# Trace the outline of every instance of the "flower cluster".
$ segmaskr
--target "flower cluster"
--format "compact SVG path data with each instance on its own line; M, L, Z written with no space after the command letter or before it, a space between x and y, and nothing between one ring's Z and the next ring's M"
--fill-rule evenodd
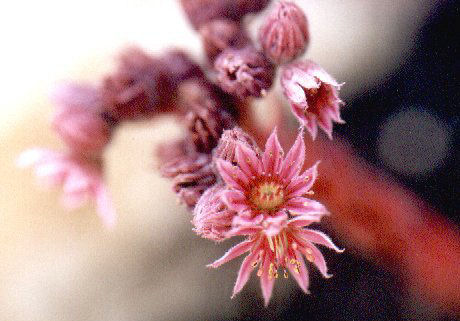
M192 26L200 35L208 61L203 68L192 60L186 52L176 48L156 57L139 48L128 48L119 54L117 67L96 85L68 83L58 88L52 98L57 110L51 125L67 147L62 153L33 148L20 156L20 166L34 166L36 175L49 184L62 186L64 203L72 208L78 206L86 199L94 199L99 214L106 225L114 225L115 213L104 180L103 153L118 125L122 122L148 120L163 114L173 114L184 130L184 136L177 141L167 141L156 149L162 176L171 180L174 192L193 214L194 231L204 238L219 242L237 236L246 238L209 266L215 268L246 253L232 295L241 291L253 270L257 269L265 304L269 303L275 280L282 274L286 279L290 273L304 292L308 293L309 279L306 261L311 262L325 277L329 277L325 261L317 245L340 251L324 233L306 228L329 213L322 204L312 198L312 188L317 176L318 163L304 171L305 148L304 127L315 139L318 125L332 139L333 122L343 123L340 113L342 102L337 95L341 85L314 62L297 60L306 50L310 39L306 14L293 2L283 0L276 2L260 28L257 43L248 36L246 15L257 14L269 6L270 0L179 0ZM267 140L263 152L256 143L266 137L253 113L249 112L251 99L263 99L272 86L279 66L281 87L302 127L288 154L284 154L275 129Z

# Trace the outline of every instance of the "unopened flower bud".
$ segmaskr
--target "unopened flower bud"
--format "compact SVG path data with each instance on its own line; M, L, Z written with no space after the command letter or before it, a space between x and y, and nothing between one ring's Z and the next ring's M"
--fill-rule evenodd
M55 90L52 96L52 99L57 107L52 123L53 128L68 146L72 150L81 154L99 154L110 140L111 134L111 127L101 116L101 98L98 90L90 86L74 84L63 84Z
M160 58L159 62L164 68L170 84L173 90L179 86L182 82L188 79L195 78L203 78L204 74L201 68L198 64L194 62L190 56L182 50L178 49L173 49L168 51Z
M190 208L194 207L203 193L216 182L216 176L213 169L211 161L211 156L207 154L192 153L175 159L164 165L161 169L162 176L173 179L173 189L177 194L180 200Z
M248 147L254 151L258 155L262 154L256 142L253 137L248 134L238 127L233 127L235 128L229 130L225 130L222 134L217 146L213 152L213 162L215 163L217 159L220 159L228 161L232 163L236 163L235 152L236 147L238 144L242 144Z
M244 15L250 13L256 13L263 10L269 4L271 0L233 0L236 4L241 14Z
M302 125L306 127L314 140L317 136L318 126L332 139L333 122L344 123L340 115L340 109L343 103L337 95L341 85L317 64L308 60L304 62L297 62L289 64L283 67L281 74L281 83L285 97L289 100L293 112Z
M210 153L214 147L216 147L219 139L224 129L230 128L234 126L234 122L230 114L222 108L217 95L213 93L211 85L202 81L196 79L185 82L181 84L178 90L178 98L180 106L185 112L185 124L188 131L186 138L191 144L197 152L204 153Z
M308 22L303 10L294 3L289 1L279 1L276 5L273 11L266 19L259 31L259 41L262 46L265 53L271 60L277 64L281 64L291 61L300 55L305 51L309 41Z
M217 58L214 66L217 73L217 80L220 87L225 91L240 98L244 98L249 96L260 97L271 87L274 75L274 70L273 66L263 54L252 47L249 46L242 49L235 49L229 48L222 52Z
M237 213L228 209L222 200L220 195L224 188L223 184L218 184L208 189L199 200L194 209L192 224L196 227L194 229L196 233L204 238L210 239L216 241L221 241L229 237L228 234L232 226L232 222L233 218Z
M171 86L163 64L157 59L145 53L141 49L135 48L131 48L124 51L120 56L118 69L104 80L102 91L103 91L103 102L108 114L116 120L132 120L148 118L159 112L159 108L171 97Z
M213 62L218 55L224 50L228 48L241 48L247 45L249 41L247 35L241 27L241 24L227 19L217 19L202 25L199 30L202 40L203 47L209 61Z

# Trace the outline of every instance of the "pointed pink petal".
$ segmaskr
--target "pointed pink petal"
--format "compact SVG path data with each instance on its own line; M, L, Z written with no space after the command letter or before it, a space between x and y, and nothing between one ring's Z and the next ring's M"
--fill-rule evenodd
M315 215L310 215L312 216L306 215L303 215L295 217L289 221L288 225L294 227L302 227L307 226L311 224L316 222L320 222L321 218L321 216Z
M40 163L46 161L54 160L58 158L62 158L60 153L45 149L39 148L34 148L23 151L16 160L16 165L21 168L29 167Z
M262 269L263 273L260 277L260 282L265 306L268 306L272 293L275 281L275 278L269 276L269 272L270 264L272 262L271 258L268 252L264 257L264 260L262 264Z
M302 168L305 157L305 145L303 137L304 131L300 130L296 140L284 159L282 166L281 175L280 173L281 178L287 182L291 181L293 177L298 175Z
M249 209L249 204L248 206L246 197L241 191L237 190L226 190L222 192L221 197L222 201L226 204L228 208L237 212L245 211Z
M245 187L249 182L247 176L237 167L233 165L229 162L221 159L217 159L216 165L220 175L227 185L238 190L245 191Z
M302 196L311 190L316 179L317 179L318 173L317 168L319 164L319 160L315 165L308 169L301 175L293 179L286 189L287 197L292 198Z
M328 138L332 140L332 135L333 127L332 120L328 113L329 107L326 106L322 107L327 109L323 111L322 111L319 116L318 119L318 124L323 131L327 134Z
M305 117L306 121L305 122L305 127L310 134L313 140L315 140L317 136L318 131L317 120L316 116L310 113L306 113L308 114Z
M278 173L282 164L282 158L283 150L279 142L277 134L277 129L275 128L272 133L268 139L266 143L265 149L262 160L263 166L265 173L269 174L273 174Z
M111 228L115 225L116 219L116 212L113 203L105 186L102 182L96 189L95 194L96 206L97 212L106 227Z
M292 275L303 292L308 294L310 293L308 289L309 287L309 274L307 269L305 265L304 259L298 251L294 251L295 257L295 258L300 264L299 273L296 272L294 266L288 262L287 267L291 275Z
M307 229L304 229L299 232L303 239L304 239L310 242L323 245L340 253L344 251L343 249L339 249L332 241L327 235L319 231Z
M237 144L235 151L236 159L238 165L248 177L258 176L262 170L262 166L259 159L254 151L250 148L243 144Z
M231 248L219 259L212 263L206 266L209 267L216 268L225 263L232 260L250 250L252 245L254 244L254 241L250 240L246 241L244 241L238 244Z
M329 213L325 207L325 206L318 202L304 197L296 197L289 200L285 203L284 208L290 211L294 215L308 214L309 215L326 215Z
M232 298L238 293L240 292L249 279L250 276L253 270L253 265L255 258L256 260L256 255L258 255L258 251L252 251L243 261L240 269L238 275L233 291Z
M310 254L306 253L307 249L311 249L312 254L311 255L313 259L313 264L317 267L320 272L325 278L329 278L333 276L327 273L327 266L324 257L318 248L311 243L302 241L301 242L304 252L303 254L307 256Z

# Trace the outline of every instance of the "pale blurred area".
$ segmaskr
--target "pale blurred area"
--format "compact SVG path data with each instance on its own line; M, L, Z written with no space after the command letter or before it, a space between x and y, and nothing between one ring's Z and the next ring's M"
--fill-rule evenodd
M217 245L197 237L191 230L190 216L182 206L178 205L167 181L159 177L153 155L154 144L182 134L171 120L162 119L146 124L128 124L119 128L107 153L107 178L119 216L115 230L105 230L90 206L83 210L67 213L59 205L59 191L43 191L36 185L31 172L14 168L15 159L22 150L34 146L59 149L64 148L47 125L53 110L46 95L56 82L65 79L96 81L112 67L114 54L126 45L137 44L154 52L174 45L190 49L196 59L201 59L199 39L186 21L176 1L171 0L27 1L21 0L0 3L0 32L2 43L0 55L1 84L0 133L1 140L0 163L0 320L16 321L151 320L207 320L218 314L228 319L238 317L241 300L249 300L262 309L262 302L256 280L252 280L242 294L230 301L230 295L239 264L235 261L215 271L206 269L205 265L222 255L230 246L229 242ZM343 90L346 95L385 80L401 63L414 45L418 29L436 5L435 1L323 0L296 1L307 10L312 40L308 56L320 63L338 79L347 83ZM283 302L290 299L287 287L293 285L290 281L277 284L271 308L274 316L283 311ZM312 283L324 282L314 273ZM387 133L382 133L382 145L386 142Z

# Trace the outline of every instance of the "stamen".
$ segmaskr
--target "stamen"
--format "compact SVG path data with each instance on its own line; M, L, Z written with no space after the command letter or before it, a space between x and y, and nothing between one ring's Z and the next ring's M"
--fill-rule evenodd
M283 275L286 280L288 278L288 274L286 270L284 268L284 274Z

